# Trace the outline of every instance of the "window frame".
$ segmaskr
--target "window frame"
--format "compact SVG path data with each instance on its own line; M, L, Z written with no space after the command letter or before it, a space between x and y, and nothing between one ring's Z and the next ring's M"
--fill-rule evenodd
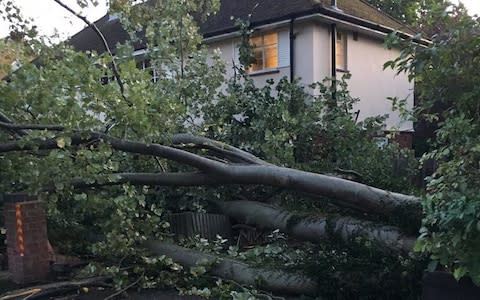
M252 36L250 40L250 44L252 45L254 53L259 49L261 50L262 58L262 64L261 68L255 69L252 67L255 65L260 66L257 62L252 63L248 68L248 74L254 75L258 73L273 72L277 71L279 67L279 32L265 32ZM274 46L275 56L275 63L273 67L267 67L267 49ZM265 42L265 37L271 35L275 35L275 43L271 43L267 44ZM252 43L252 39L257 39L260 37L261 39L261 44L259 45Z

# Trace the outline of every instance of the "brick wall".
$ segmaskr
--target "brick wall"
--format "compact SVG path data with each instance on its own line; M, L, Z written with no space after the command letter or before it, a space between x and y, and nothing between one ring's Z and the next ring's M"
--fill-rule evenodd
M399 147L411 149L413 148L413 133L411 132L399 132L395 137L394 141L398 143L401 146Z
M49 272L50 260L48 245L46 218L45 212L40 201L35 197L20 193L18 194L9 194L4 196L4 211L5 225L7 232L7 250L9 271L11 272L13 281L17 283L25 283L45 280Z

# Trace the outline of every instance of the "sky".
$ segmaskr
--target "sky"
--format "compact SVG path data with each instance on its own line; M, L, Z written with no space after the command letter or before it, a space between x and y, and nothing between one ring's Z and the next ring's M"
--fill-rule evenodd
M50 36L57 32L60 34L61 39L65 39L69 37L84 28L86 24L58 4L53 0L13 0L16 5L20 8L24 17L33 19L33 23L37 26L40 34ZM85 10L77 5L77 0L62 0L62 2L83 15L91 22L95 21L104 16L107 11L107 0L99 0L96 7L91 4L92 0L88 1L90 5ZM9 35L8 23L0 17L0 38Z
M52 0L13 0L20 8L24 16L33 19L41 34L51 36L56 32L60 35L60 39L65 39L79 31L86 26L83 22L64 9ZM104 15L107 10L107 0L100 0L98 6L94 7L90 5L87 9L81 9L77 4L77 0L63 0L61 1L88 18L89 21L95 21ZM480 0L459 0L463 2L472 15L476 14L480 15ZM8 35L9 31L7 22L0 18L0 38ZM458 2L458 0L453 0L453 2Z

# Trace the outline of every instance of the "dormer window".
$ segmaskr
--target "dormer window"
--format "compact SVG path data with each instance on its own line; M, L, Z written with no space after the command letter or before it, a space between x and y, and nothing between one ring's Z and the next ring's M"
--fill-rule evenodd
M273 69L278 67L278 33L270 33L268 34L264 34L257 36L251 38L250 41L254 48L253 50L254 62L250 65L249 70L251 72Z

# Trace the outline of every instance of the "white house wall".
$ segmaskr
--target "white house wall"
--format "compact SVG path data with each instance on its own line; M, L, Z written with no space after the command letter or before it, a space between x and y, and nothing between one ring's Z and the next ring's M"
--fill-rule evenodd
M352 76L349 83L349 88L352 96L360 98L361 101L356 105L355 110L360 110L359 121L369 116L388 114L389 116L386 123L387 129L395 129L403 131L413 131L413 123L409 121L402 122L398 112L392 112L392 102L386 99L389 97L397 97L401 99L407 98L407 108L413 108L413 82L409 82L407 75L403 73L396 75L396 71L389 69L383 70L383 64L388 61L394 59L399 56L400 50L389 50L384 47L383 41L361 35L359 35L357 41L353 40L353 35L348 33L347 52L347 66Z
M314 34L313 39L313 45L314 57L312 62L313 70L313 78L308 84L315 82L321 82L327 77L331 76L331 42L329 27L324 24L315 24L311 23L308 26L312 28ZM301 76L302 72L302 69L298 68L296 70L296 76ZM296 47L300 52L303 47L300 45L296 45ZM301 53L299 58L301 60ZM306 81L303 82L307 83Z

